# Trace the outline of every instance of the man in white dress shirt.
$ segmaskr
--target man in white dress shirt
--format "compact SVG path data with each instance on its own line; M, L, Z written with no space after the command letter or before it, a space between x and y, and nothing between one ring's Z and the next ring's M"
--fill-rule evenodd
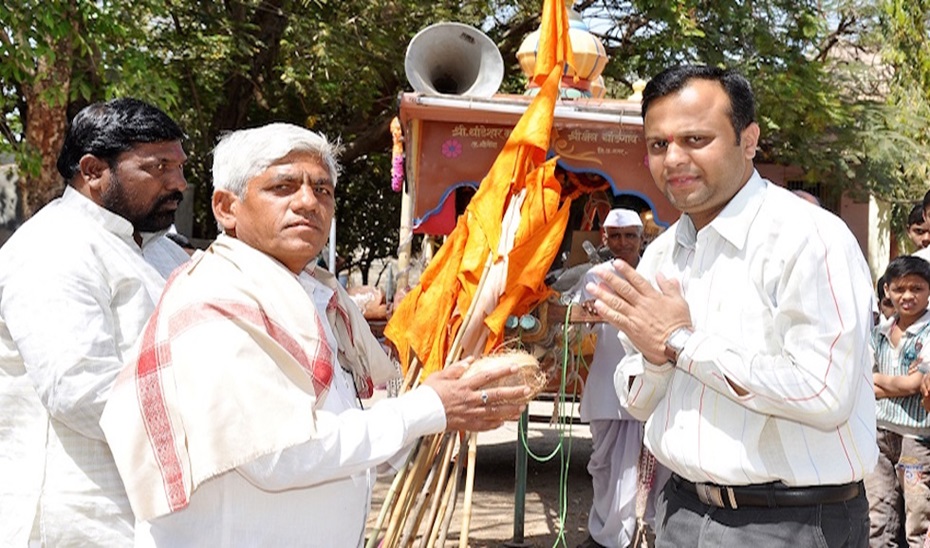
M169 272L189 258L177 245L161 236L170 225L186 184L182 167L187 158L182 148L183 131L166 114L151 105L132 99L119 99L87 106L71 122L57 165L67 184L62 198L54 200L19 228L0 250L0 410L0 546L114 546L131 545L133 518L126 495L98 422L109 390L124 362L124 354L135 341L155 306Z
M649 166L657 186L684 215L648 247L636 271L622 260L597 270L602 282L587 287L597 297L596 308L624 333L630 344L614 380L630 413L646 421L646 446L674 473L657 500L656 545L663 547L729 547L866 546L868 542L868 506L861 481L877 460L869 345L872 293L870 276L859 246L842 220L760 177L753 165L760 129L754 121L754 99L748 82L735 71L692 65L670 68L651 80L644 91L642 108Z
M592 452L587 469L592 478L593 493L588 522L589 537L578 548L624 548L632 542L636 526L636 508L639 462L643 446L643 425L622 408L613 382L614 373L624 353L616 327L606 322L595 323L597 341L581 401L580 412L582 420L589 422L592 438ZM610 211L603 223L602 240L613 255L635 268L639 262L643 241L643 225L640 215L634 210L618 208ZM589 308L591 296L583 287L598 278L589 271L581 282L581 298Z
M363 409L360 400L395 371L358 310L332 275L312 263L326 243L335 209L336 164L334 147L322 136L291 124L273 124L228 134L215 149L213 211L224 232L210 248L175 273L144 332L138 352L119 377L101 421L137 518L136 545L176 547L233 546L293 546L348 547L362 545L376 467L399 455L422 435L448 430L488 430L518 416L524 406L514 403L527 395L528 387L483 388L516 369L507 366L463 379L461 362L427 378L419 388Z

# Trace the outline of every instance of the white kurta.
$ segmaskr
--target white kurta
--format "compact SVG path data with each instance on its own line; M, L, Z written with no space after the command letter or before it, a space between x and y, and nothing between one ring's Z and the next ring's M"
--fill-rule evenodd
M371 410L358 410L350 376L340 369L334 378L331 390L317 415L319 430L312 440L289 449L264 456L205 482L193 492L188 508L137 525L136 547L200 548L205 547L300 546L326 548L362 546L375 478L375 467L390 460L418 437L444 429L445 422L442 404L435 392L425 387L395 398L379 401Z
M310 546L323 548L360 546L364 539L365 522L370 508L375 468L402 453L420 436L441 431L445 428L445 416L441 400L431 388L423 387L396 398L382 400L369 410L360 410L351 375L340 367L334 367L334 376L326 398L316 412L316 433L306 442L258 458L208 480L193 491L188 507L137 525L136 547L165 546L175 548L213 546ZM298 279L314 302L320 317L324 317L332 291L303 272ZM328 323L322 322L328 341L335 348L336 340Z
M695 330L679 357L677 367L651 365L635 350L626 355L614 380L631 413L646 421L646 444L656 457L674 472L691 481L735 485L780 481L793 486L840 484L860 480L876 463L875 412L869 344L871 323L872 283L860 246L841 219L754 175L711 223L697 232L687 214L649 246L636 270L652 281L658 272L681 283ZM727 379L749 391L746 396L737 395Z
M143 256L143 252L133 240L131 224L67 187L63 197L50 203L14 233L0 250L0 410L0 542L4 546L25 546L30 537L48 546L114 546L131 544L133 519L122 485L98 422L108 391L123 363L123 356L136 339L152 311L165 281ZM145 237L144 249L164 248L157 256L186 260L186 254L175 244L157 234ZM160 264L161 269L169 270L178 264Z
M581 419L585 421L600 420L637 420L621 406L619 397L613 381L614 374L625 352L618 335L618 329L607 322L598 322L592 327L597 336L594 354L585 384L580 407ZM579 284L583 288L590 282L596 283L600 280L589 270ZM592 299L592 295L583 289L579 296L582 302Z
M587 469L592 478L592 502L588 520L588 533L600 544L608 548L625 548L633 538L636 525L636 502L638 486L638 465L643 444L643 424L630 415L621 405L613 379L616 370L625 353L616 327L606 322L598 322L592 327L597 336L594 354L585 384L580 407L581 419L590 423L592 439L592 452ZM600 280L589 270L579 284L583 288L590 282L596 283ZM592 299L591 294L582 288L580 295L581 302Z
M190 259L191 255L173 241L166 237L167 230L155 233L143 233L142 253L147 263L153 266L164 279L168 279L172 272L180 265L185 263Z

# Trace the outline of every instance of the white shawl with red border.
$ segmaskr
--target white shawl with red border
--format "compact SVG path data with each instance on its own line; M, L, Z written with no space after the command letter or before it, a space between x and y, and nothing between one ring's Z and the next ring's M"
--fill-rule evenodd
M338 342L338 363L353 372L361 396L370 395L372 386L396 375L396 370L371 333L361 313L330 273L317 268L312 276L336 292L324 318L320 317L311 299L293 273L268 256L233 238L222 236L201 256L175 272L142 336L138 350L117 379L101 421L137 519L146 521L187 507L192 492L205 480L262 456L308 441L315 431L314 411L327 395L336 362L321 321L328 321Z

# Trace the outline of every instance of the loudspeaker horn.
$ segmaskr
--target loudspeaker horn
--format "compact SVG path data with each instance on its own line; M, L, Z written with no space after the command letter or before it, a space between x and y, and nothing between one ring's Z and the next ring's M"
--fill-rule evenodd
M415 91L426 94L439 94L486 98L496 94L502 81L504 68L501 54L492 40L479 30L465 24L446 22L432 25L419 31L409 43L405 59L405 70L408 81Z

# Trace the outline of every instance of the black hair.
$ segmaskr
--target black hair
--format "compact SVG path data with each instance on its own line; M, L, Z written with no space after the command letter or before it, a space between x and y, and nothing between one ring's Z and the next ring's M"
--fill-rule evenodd
M924 196L922 202L922 206L925 211L929 206L930 208L930 191L927 191Z
M922 278L930 285L930 263L924 259L913 255L900 256L891 261L882 277L884 283L890 285L893 281L909 275L916 275Z
M641 115L644 119L651 103L656 100L680 91L694 78L719 82L725 91L730 101L730 109L729 113L731 124L735 132L737 145L741 140L741 132L755 121L755 102L751 86L746 78L733 69L723 69L706 65L678 65L665 70L652 78L647 84L643 92Z
M909 227L916 224L922 224L925 222L924 213L924 205L920 203L914 205L908 216L907 225Z
M164 112L149 104L134 98L121 98L103 102L91 104L80 111L73 119L67 131L63 146L57 160L57 169L67 182L71 182L79 170L79 161L87 153L107 161L111 166L119 154L128 150L138 143L148 143L181 140L186 136L179 126Z
M885 275L881 275L883 276L879 277L876 283L876 291L879 304L886 298L885 290L884 288L886 281Z

